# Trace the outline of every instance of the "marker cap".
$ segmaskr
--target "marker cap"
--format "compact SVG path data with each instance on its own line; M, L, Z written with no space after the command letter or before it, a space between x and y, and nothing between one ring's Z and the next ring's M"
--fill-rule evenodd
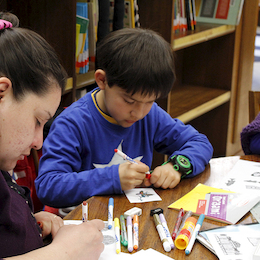
M131 252L133 251L133 247L128 247L128 251Z
M128 216L127 219L127 226L131 225L132 227L132 220L131 216Z
M170 252L172 248L171 247L170 243L167 241L169 240L163 242L163 247L166 252Z
M121 244L126 247L128 246L128 241L124 240L125 241L121 241Z
M189 242L189 238L185 235L181 234L176 238L175 243L175 245L178 249L183 250L186 248Z
M118 218L114 218L114 226L120 228L119 223L119 219Z
M189 217L186 221L183 228L178 236L175 240L175 245L178 249L183 250L188 246L191 236L195 228L196 222L197 222L196 218L192 217Z
M162 213L160 214L159 215L161 223L166 222L164 215Z
M136 222L138 225L139 220L138 222L138 215L134 215L133 220L134 225Z
M185 250L185 254L188 255L190 254L190 251L186 249Z
M114 199L113 198L109 198L109 202L108 206L114 206Z
M126 219L129 215L130 216L133 218L135 214L136 215L140 216L142 213L142 209L138 208L139 207L135 207L131 209L130 209L125 212L124 211L124 216Z

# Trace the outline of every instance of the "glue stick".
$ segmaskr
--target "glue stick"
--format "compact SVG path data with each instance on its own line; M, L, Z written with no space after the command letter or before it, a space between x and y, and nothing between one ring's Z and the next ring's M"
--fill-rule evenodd
M186 221L183 227L178 236L175 240L175 245L178 249L183 250L187 247L191 237L196 225L197 219L193 217L189 217Z

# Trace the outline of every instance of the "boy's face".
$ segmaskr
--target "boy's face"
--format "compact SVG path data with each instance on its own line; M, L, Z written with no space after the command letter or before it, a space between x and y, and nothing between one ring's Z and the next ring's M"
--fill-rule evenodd
M136 93L132 95L128 93L123 89L117 86L113 86L111 89L107 84L105 88L100 94L102 95L103 103L101 99L101 103L100 106L103 111L108 114L115 119L118 124L126 128L132 126L136 122L144 118L149 112L153 104L156 99L155 95L150 96L146 95L146 96L139 94L141 93Z

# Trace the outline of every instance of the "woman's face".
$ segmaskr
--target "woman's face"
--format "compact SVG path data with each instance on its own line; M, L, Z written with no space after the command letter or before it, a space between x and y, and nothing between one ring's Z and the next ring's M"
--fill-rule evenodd
M1 93L0 98L0 168L2 170L10 170L14 168L18 160L22 160L25 156L29 156L31 148L39 149L42 147L43 139L43 129L44 125L55 113L59 105L61 97L61 89L54 85L45 96L40 97L29 92L21 101L17 101L13 98L12 91L6 89L4 93L0 88Z

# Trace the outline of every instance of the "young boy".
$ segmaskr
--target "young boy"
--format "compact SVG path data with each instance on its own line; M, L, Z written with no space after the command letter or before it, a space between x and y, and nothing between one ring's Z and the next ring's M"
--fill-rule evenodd
M78 204L93 195L120 194L125 190L131 189L141 185L159 187L164 189L173 188L179 183L182 177L192 177L202 172L212 156L213 149L207 138L189 125L185 125L180 121L173 118L155 103L156 99L167 96L173 85L175 79L173 53L168 43L160 36L153 31L141 29L122 29L109 34L97 47L97 69L95 73L95 78L98 88L89 93L66 109L55 119L48 136L44 143L43 154L40 163L39 175L35 182L38 195L44 204L56 207L65 207ZM146 178L145 172L149 171L152 161L153 149L168 156L173 161L157 167L153 171L150 179ZM116 148L136 160L139 164L131 164L123 160L119 155L114 152ZM184 156L176 159L175 154Z

